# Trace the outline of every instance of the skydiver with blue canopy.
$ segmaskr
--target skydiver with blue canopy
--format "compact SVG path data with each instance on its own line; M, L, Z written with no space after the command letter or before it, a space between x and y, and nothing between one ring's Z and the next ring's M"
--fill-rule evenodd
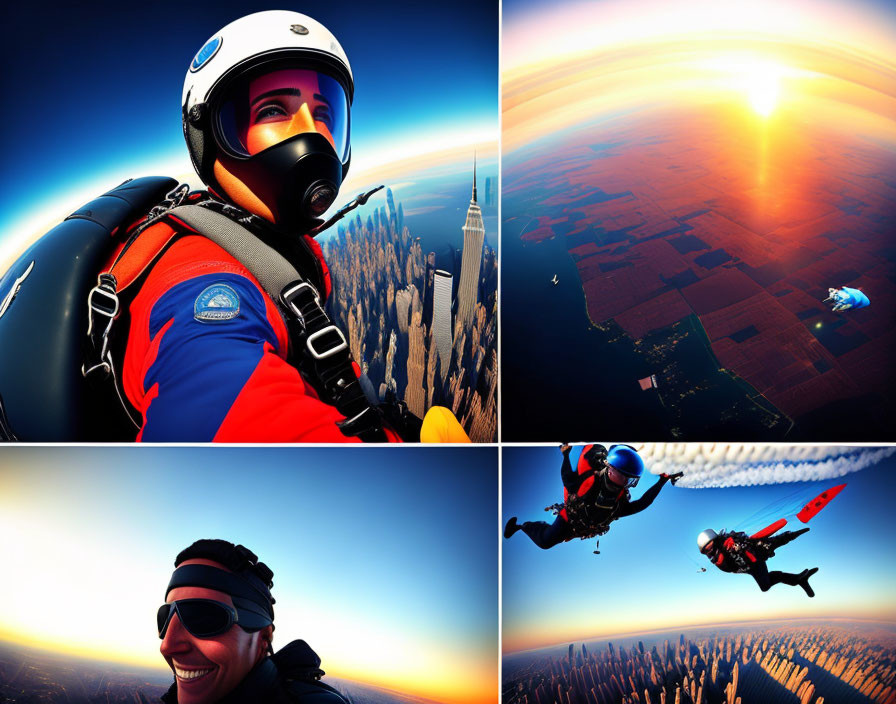
M840 312L846 310L863 308L870 305L870 300L861 290L844 286L840 288L829 288L829 297L823 302L833 302L832 308L832 312Z
M669 475L662 474L659 480L637 500L631 500L630 490L637 485L644 471L644 463L636 449L628 445L612 445L609 449L599 444L586 445L583 449L574 472L570 459L571 445L565 444L560 448L562 453L561 476L564 488L564 502L547 507L558 515L553 523L531 520L518 525L516 516L509 519L504 529L504 537L509 538L521 529L539 548L546 549L575 538L586 539L605 534L615 519L639 513L651 505L667 481L676 481L682 474Z

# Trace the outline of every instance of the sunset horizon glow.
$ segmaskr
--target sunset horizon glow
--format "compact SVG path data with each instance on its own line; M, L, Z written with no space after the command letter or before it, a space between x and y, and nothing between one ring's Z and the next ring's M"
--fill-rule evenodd
M273 569L276 604L275 651L301 637L318 653L327 674L449 704L494 703L497 690L497 546L489 540L494 514L485 508L496 503L495 453L466 450L463 470L442 449L392 451L387 448L205 448L8 448L0 463L0 533L6 537L5 565L18 577L0 582L0 601L7 605L0 617L0 639L61 654L165 671L153 617L163 597L176 553L200 537L221 537L247 546ZM439 535L439 526L424 526L426 516L436 508L432 484L438 482L439 507L460 505L477 507L464 538L431 550ZM434 470L444 466L437 479L407 470L425 460ZM334 467L338 467L340 492L333 492ZM246 482L246 460L253 464L253 481ZM402 519L415 526L413 532L401 528Z
M502 81L504 151L506 155L574 125L660 105L735 102L760 121L774 116L780 106L794 105L805 112L809 98L816 103L812 118L820 118L818 107L838 103L860 117L861 129L882 136L896 146L896 129L892 117L896 112L896 42L886 28L895 24L878 6L804 0L776 3L765 0L756 3L640 0L631 4L613 1L597 5L572 2L548 7L505 8Z

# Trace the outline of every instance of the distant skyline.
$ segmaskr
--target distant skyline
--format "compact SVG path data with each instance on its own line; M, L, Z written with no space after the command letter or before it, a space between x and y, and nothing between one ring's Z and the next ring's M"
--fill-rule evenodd
M542 552L522 532L503 542L503 652L508 653L610 635L662 631L696 625L791 618L821 618L836 617L896 621L896 604L891 587L896 576L891 539L894 523L889 500L896 489L896 460L890 456L872 467L831 480L715 489L689 489L666 485L652 506L640 514L616 520L608 533L600 538L601 555L593 555L595 540L573 540ZM812 530L778 551L769 568L792 572L815 566L821 568L812 580L817 596L810 600L800 589L779 585L763 594L749 575L727 574L716 569L696 549L696 536L704 528L758 530L778 518L759 515L755 525L740 525L784 497L807 495L846 481L847 487L808 525ZM508 447L503 449L503 522L515 515L520 521L554 519L543 507L563 499L557 447ZM635 499L657 480L655 475L646 475L632 493ZM804 527L799 522L786 528Z
M494 701L497 678L497 551L494 507L497 501L497 460L495 448L200 448L8 448L0 455L0 534L4 535L5 567L18 577L0 582L0 639L87 658L122 662L165 670L153 621L178 552L200 537L220 537L245 544L273 569L276 616L275 650L300 637L317 651L328 674L454 704ZM466 517L447 542L443 537L443 518L457 513Z

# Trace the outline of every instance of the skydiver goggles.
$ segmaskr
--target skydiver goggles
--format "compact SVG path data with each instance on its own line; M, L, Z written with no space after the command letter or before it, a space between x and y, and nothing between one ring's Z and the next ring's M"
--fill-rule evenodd
M221 592L231 597L232 605L208 598L187 598L164 603L157 612L157 624L160 639L164 637L173 615L177 613L182 624L191 635L200 638L211 638L225 632L235 623L248 632L254 632L274 623L273 599L266 584L255 575L240 575L207 565L191 564L178 567L173 573L166 592L166 597L174 589L181 587L200 587Z
M605 464L607 472L608 479L614 486L628 488L634 488L639 482L639 477L631 477L625 474L608 463ZM618 478L621 481L614 481ZM609 478L613 476L613 480Z
M622 480L618 482L614 481L612 482L615 486L619 486L630 489L635 487L639 482L640 476L631 476L611 465L606 457L616 448L621 447L630 449L636 452L636 448L626 444L615 444L610 446L609 450L603 460L609 476L610 472L617 478Z
M243 159L300 133L315 132L323 135L332 147L340 161L345 162L350 152L350 96L342 81L330 74L330 68L305 58L272 60L232 77L218 89L212 102L214 115L213 128L221 147L234 158Z
M160 640L164 638L173 617L177 613L181 623L188 632L195 637L204 639L211 638L226 632L236 623L247 632L255 632L272 623L267 616L248 609L238 608L216 600L201 598L189 598L166 603L159 607L157 614L157 623Z

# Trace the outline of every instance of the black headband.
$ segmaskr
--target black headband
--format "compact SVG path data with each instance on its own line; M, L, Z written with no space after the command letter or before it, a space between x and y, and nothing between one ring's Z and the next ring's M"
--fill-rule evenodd
M274 601L267 586L259 579L250 574L244 575L237 574L214 567L200 564L190 564L177 567L174 571L167 587L165 598L173 588L190 586L207 588L223 592L233 597L236 605L236 599L246 600L261 607L272 621L274 617L273 605Z

